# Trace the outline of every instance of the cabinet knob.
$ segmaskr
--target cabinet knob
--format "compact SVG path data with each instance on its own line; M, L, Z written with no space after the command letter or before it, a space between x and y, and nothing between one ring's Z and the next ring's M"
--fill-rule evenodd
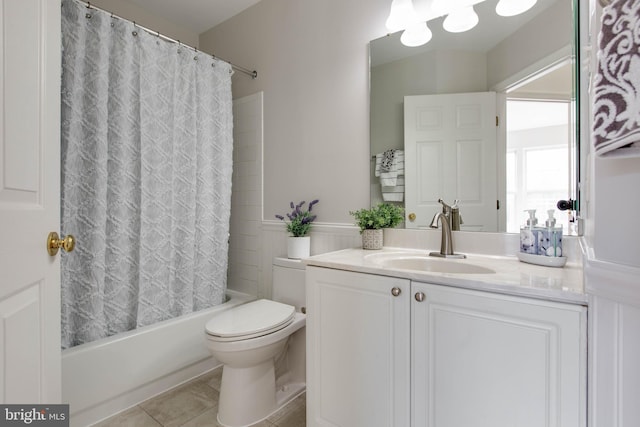
M391 294L395 297L399 296L401 293L401 289L397 287L395 287L391 289Z
M419 302L423 302L424 301L426 296L425 295L423 292L417 292L415 295L415 300Z

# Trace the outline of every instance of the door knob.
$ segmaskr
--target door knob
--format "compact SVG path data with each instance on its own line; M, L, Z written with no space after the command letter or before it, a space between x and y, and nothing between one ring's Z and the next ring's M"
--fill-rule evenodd
M56 232L50 232L47 239L47 250L50 256L55 256L58 252L59 248L62 248L64 251L69 252L73 251L75 244L75 239L72 235L68 235L61 240Z
M393 287L391 291L392 295L395 297L399 296L401 293L401 289L397 287Z
M411 213L408 215L408 219L413 222L416 218L416 214L415 213Z
M417 292L415 295L415 297L416 301L421 302L423 302L425 298L425 294L422 292Z

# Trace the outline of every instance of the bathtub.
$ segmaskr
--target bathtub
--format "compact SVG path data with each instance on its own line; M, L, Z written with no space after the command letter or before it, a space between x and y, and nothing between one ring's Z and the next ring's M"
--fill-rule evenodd
M201 374L220 365L210 354L205 345L204 325L213 314L252 300L251 296L228 290L226 302L215 307L78 346L62 351L62 402L70 404L71 426L88 426Z

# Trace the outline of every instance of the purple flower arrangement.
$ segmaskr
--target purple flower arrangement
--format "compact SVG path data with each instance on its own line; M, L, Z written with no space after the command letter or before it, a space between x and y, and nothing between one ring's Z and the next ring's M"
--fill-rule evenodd
M285 214L289 221L287 223L284 215L275 215L276 218L285 221L287 231L291 233L295 237L301 237L306 236L309 231L312 222L316 219L316 215L311 214L313 206L320 201L316 199L309 203L307 211L303 207L306 202L302 201L296 205L292 202L290 202L290 206L293 212Z

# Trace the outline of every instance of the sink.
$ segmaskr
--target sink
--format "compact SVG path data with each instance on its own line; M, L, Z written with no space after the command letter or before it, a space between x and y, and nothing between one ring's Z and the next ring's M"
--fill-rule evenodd
M399 256L397 257L387 257L379 261L380 265L387 268L392 268L430 272L460 274L492 274L496 273L494 270L464 261L457 261L445 260L423 256Z

